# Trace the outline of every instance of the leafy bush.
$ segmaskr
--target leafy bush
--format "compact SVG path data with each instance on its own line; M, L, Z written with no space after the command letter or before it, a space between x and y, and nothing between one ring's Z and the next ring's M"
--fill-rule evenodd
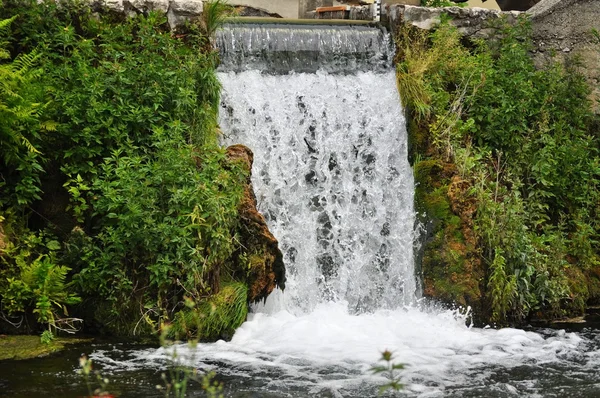
M485 267L485 280L481 281L487 292L487 307L492 320L502 323L508 320L519 321L541 309L550 310L549 314L560 315L561 308L582 309L569 307L571 302L583 303L588 299L577 297L570 289L569 268L589 269L598 265L598 204L600 197L598 144L594 137L588 86L573 64L553 64L537 70L530 57L529 22L522 17L513 27L501 20L495 27L497 34L488 41L478 41L466 47L458 31L445 23L428 37L403 30L398 37L401 58L397 67L399 88L420 133L419 150L427 155L419 163L436 161L453 163L456 176L437 176L436 189L447 192L452 209L461 217L461 234L475 233L476 249L464 256L481 258ZM460 196L450 191L460 181Z
M0 207L14 247L2 259L7 269L1 272L0 295L9 313L34 311L41 323L51 323L57 308L77 302L69 289L71 285L82 299L76 310L85 320L94 320L103 330L122 334L154 331L157 324L168 320L185 307L184 296L200 302L221 290L221 283L232 279L230 259L240 245L236 237L238 211L246 176L241 168L228 162L217 142L217 117L220 86L214 71L218 60L207 36L220 24L227 7L221 2L207 5L211 12L206 21L170 32L165 15L153 12L125 19L107 12L95 17L83 2L64 5L8 0L0 11L0 18L10 18L15 26L2 54L14 57L11 63L0 66L0 112L5 112L10 123L0 126L3 144L6 136L10 146L2 146L0 158L6 161L0 173L19 195L16 204L4 190L0 196ZM28 235L28 224L35 234L57 235L56 247L37 258L28 255L23 263L14 254L27 246L22 237ZM54 281L52 291L35 293L29 273L45 272ZM40 131L56 129L42 138ZM34 307L24 305L33 299Z

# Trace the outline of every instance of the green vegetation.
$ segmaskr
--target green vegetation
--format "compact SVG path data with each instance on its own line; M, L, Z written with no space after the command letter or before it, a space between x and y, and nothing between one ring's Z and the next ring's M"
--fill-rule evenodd
M421 0L421 6L426 7L454 7L456 6L461 7L465 7L467 3L465 2L454 2L450 0Z
M192 332L181 325L188 337L198 332L201 338L213 338L230 332L246 318L247 291L243 272L235 272L233 259L244 254L238 236L238 208L243 196L248 171L228 161L224 150L218 146L216 125L220 86L214 71L219 58L209 39L229 9L222 1L206 4L205 20L181 28L176 34L169 30L165 15L154 12L129 18L108 13L94 14L82 3L61 3L9 0L0 9L0 61L0 142L0 296L2 317L25 331L47 329L43 339L49 343L56 330L72 332L84 325L92 330L116 334L147 334L156 332L160 327L186 317L192 306L204 326ZM9 330L7 323L1 322L0 329Z
M197 304L193 301L188 300L186 310L178 312L172 324L163 326L168 337L178 339L200 336L207 340L214 340L218 338L226 338L232 336L234 331L245 321L248 310L247 286L241 283L232 283L223 287L220 292Z
M40 199L40 175L43 171L41 164L40 148L42 132L46 129L54 129L53 123L41 123L40 115L44 108L43 88L38 84L42 70L36 67L41 53L35 48L27 53L22 53L12 59L4 41L9 32L11 25L15 24L16 15L6 19L0 19L0 62L9 61L0 64L0 118L3 122L0 126L0 139L2 143L2 150L0 154L0 160L4 165L0 186L4 192L9 191L12 195L3 194L0 198L0 206L10 205L17 206L29 204L36 199Z
M385 350L380 358L380 362L384 362L384 365L376 365L371 368L371 372L374 374L379 374L384 376L388 381L379 388L379 393L380 395L388 390L397 391L401 390L405 387L401 382L401 378L399 371L405 368L404 364L396 363L395 364L392 352Z
M454 28L444 23L431 35L404 27L397 35L399 51L397 70L399 91L411 115L411 151L420 154L413 159L416 178L419 184L416 193L418 210L431 221L423 261L426 294L473 307L488 320L500 323L519 322L531 316L554 317L581 312L588 300L598 300L599 236L600 162L597 125L589 99L590 90L573 63L547 65L544 69L536 69L530 56L529 23L523 17L513 26L502 20L497 24L495 36L488 40L467 43Z
M43 343L38 336L12 336L0 335L0 360L8 360L6 359L21 360L46 356L63 349L65 345L78 343L86 341L85 339L63 338L53 338L52 342Z

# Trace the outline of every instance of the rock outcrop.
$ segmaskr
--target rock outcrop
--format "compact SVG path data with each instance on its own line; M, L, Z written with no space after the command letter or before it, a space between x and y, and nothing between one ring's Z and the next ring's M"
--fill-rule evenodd
M593 90L593 101L600 99L600 39L594 32L600 30L600 0L542 0L527 11L532 23L532 37L534 45L534 60L538 66L557 61L568 62L576 56L583 62L579 72L584 74ZM458 7L432 8L394 4L387 4L385 8L385 18L394 32L399 24L406 24L427 30L434 28L441 20L443 14L448 15L452 25L456 26L464 36L476 38L488 38L493 32L489 22L499 18L505 18L510 22L515 22L521 13L517 11L501 11L478 8L464 8ZM533 5L535 0L523 1ZM596 106L596 111L600 111L600 107Z
M265 220L261 213L257 209L257 204L250 177L253 160L253 152L245 146L237 144L227 148L226 153L229 161L238 165L247 171L248 176L244 190L244 196L240 204L239 209L241 224L239 230L241 241L244 247L237 257L238 269L245 270L248 289L248 300L253 303L264 299L277 287L284 290L285 284L285 268L282 254L278 247L278 242L269 230Z
M243 5L234 5L235 15L241 17L259 17L280 18L284 18L280 14L272 12L262 8Z

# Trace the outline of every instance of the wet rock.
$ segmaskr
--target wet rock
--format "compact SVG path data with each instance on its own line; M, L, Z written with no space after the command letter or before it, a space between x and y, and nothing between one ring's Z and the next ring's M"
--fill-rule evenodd
M240 165L246 171L248 175L244 189L244 196L239 206L240 222L239 233L243 247L241 252L237 254L238 269L244 272L248 287L248 300L253 303L264 299L277 287L283 290L285 286L285 267L283 261L283 256L278 246L278 241L269 230L264 217L257 209L256 199L250 178L253 160L253 152L244 145L231 145L226 151L229 162Z

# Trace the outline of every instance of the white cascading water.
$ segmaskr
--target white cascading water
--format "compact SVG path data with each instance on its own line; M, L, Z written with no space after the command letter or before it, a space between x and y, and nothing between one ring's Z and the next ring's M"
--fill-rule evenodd
M287 277L284 308L296 314L308 313L321 303L345 301L350 313L362 313L384 308L390 309L415 301L415 288L412 251L414 222L412 172L407 160L406 129L392 72L383 73L361 72L351 75L317 74L261 75L259 71L221 72L219 77L223 85L221 123L226 143L243 143L254 151L253 183L259 206L284 255Z
M385 349L392 350L397 361L408 365L402 374L407 396L545 396L542 375L576 361L579 373L597 369L600 358L598 347L584 353L587 342L576 334L559 331L543 335L516 329L478 329L466 325L466 316L460 312L431 308L417 300L418 290L413 267L414 216L412 171L407 161L407 134L389 53L389 37L378 29L243 26L226 28L218 36L218 47L226 50L219 78L223 86L220 122L226 144L242 143L254 150L253 182L259 208L280 244L287 270L286 291L274 291L264 305L256 306L246 322L236 332L231 341L177 348L179 354L204 371L214 369L224 377L229 396L292 397L374 397L385 379L368 371ZM110 353L98 352L91 356L108 366L163 367L169 350L139 351L126 361L106 360ZM515 371L529 365L524 375Z

